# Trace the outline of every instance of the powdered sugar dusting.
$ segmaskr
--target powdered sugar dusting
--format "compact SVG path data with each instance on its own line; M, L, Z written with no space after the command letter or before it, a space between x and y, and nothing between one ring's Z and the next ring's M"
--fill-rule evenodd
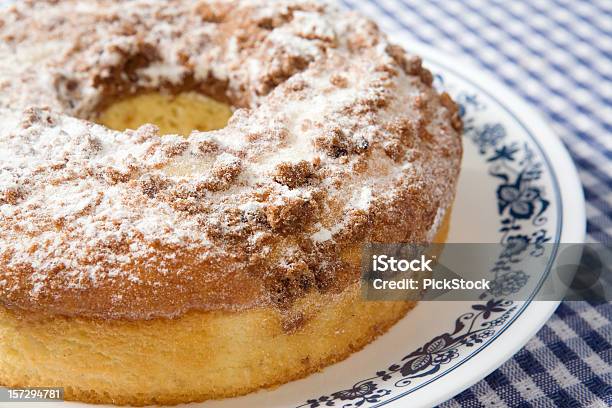
M21 2L0 14L0 85L0 302L12 306L66 314L112 318L146 318L177 315L192 309L239 309L271 304L282 305L305 290L329 291L347 283L335 277L359 278L356 266L339 261L342 249L357 242L429 239L437 216L452 200L461 154L456 108L449 97L437 95L431 87L431 74L415 59L390 43L369 20L311 0L285 0L264 4L248 0L222 3L138 0L133 1L103 0L99 8L79 0L58 2ZM119 133L93 123L100 106L124 95L150 89L172 92L193 88L229 102L237 108L226 128L208 133L195 132L187 139L177 136L160 137L154 125Z

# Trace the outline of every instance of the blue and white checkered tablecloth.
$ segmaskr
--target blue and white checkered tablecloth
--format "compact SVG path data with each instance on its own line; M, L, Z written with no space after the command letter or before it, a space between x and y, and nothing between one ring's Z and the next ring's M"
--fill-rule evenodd
M612 243L612 0L342 0L345 6L362 11L377 21L385 31L408 31L415 40L449 52L466 56L502 80L539 110L565 144L577 166L585 191L589 241ZM566 302L562 303L547 325L515 356L483 380L440 406L445 407L612 407L612 303Z

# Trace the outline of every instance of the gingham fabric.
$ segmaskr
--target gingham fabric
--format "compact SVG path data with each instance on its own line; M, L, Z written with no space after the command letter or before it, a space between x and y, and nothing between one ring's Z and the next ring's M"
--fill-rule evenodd
M469 58L504 82L538 109L563 141L577 166L585 191L589 241L612 244L612 0L579 1L575 0L343 0L344 6L361 11L375 20L385 31L404 35L442 50ZM546 326L518 353L500 368L475 385L446 402L440 407L612 407L612 303L592 304L584 302L563 302Z

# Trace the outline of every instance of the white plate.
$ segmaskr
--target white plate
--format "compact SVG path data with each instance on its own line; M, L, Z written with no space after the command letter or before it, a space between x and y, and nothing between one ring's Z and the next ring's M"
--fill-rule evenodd
M533 240L548 238L553 242L579 243L584 241L585 227L584 199L575 169L564 147L533 109L507 88L476 68L433 50L412 43L403 45L424 57L427 65L436 75L436 85L449 91L462 106L466 128L464 139L465 154L449 238L450 242L501 242L516 233ZM386 334L346 360L309 377L271 390L258 392L244 397L189 405L200 408L295 407L419 407L431 406L448 399L481 379L498 367L522 347L546 321L557 306L558 302L529 301L500 303L489 315L483 310L476 310L487 302L422 302ZM76 403L43 403L44 408L61 407L82 408L88 405ZM515 194L498 198L497 190L504 182ZM536 281L547 274L529 277ZM30 408L40 404L28 403L23 407ZM503 227L509 225L515 228L506 232Z

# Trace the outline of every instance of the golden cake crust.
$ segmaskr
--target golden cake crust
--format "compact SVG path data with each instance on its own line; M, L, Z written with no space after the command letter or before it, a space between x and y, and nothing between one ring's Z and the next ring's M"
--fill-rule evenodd
M417 58L392 45L370 20L317 2L296 0L265 3L246 0L225 2L66 0L21 2L0 12L0 304L12 309L90 318L135 320L180 316L190 311L249 310L265 307L287 309L304 295L341 293L359 279L359 251L364 242L430 241L454 195L461 157L460 122L456 106L449 97L432 89L432 77ZM197 90L238 107L226 128L212 132L195 132L187 139L177 136L160 137L152 125L119 133L91 122L106 104L126 95L149 91Z
M340 360L357 351L383 333L413 307L416 302L364 302L357 287L353 285L338 295L309 295L295 307L308 317L299 329L287 331L283 323L284 318L275 307L238 312L190 312L176 319L161 318L142 321L125 321L62 317L11 311L0 306L0 384L13 387L31 386L64 387L66 400L139 406L156 404L165 405L242 395L258 389L271 387L304 377Z

